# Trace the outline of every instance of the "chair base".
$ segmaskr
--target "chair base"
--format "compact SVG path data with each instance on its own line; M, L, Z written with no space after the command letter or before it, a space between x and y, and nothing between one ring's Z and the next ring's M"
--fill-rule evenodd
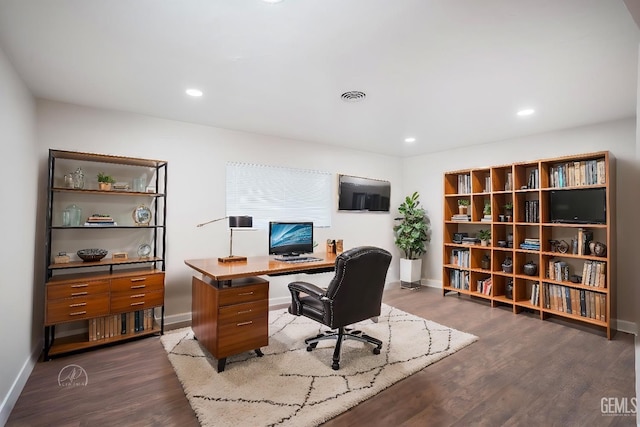
M377 346L371 351L375 354L379 354L382 347L382 341L365 334L361 331L357 330L353 330L342 327L337 329L337 331L329 331L310 338L305 339L305 344L307 344L307 351L311 351L317 346L319 341L330 339L335 339L337 340L333 356L332 369L337 370L339 369L340 354L342 341L349 339L371 344Z

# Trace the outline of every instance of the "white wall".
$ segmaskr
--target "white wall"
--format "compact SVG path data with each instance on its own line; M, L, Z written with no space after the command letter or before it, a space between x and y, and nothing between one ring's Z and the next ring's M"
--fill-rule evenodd
M402 198L400 159L333 147L204 126L120 112L96 109L48 101L37 101L38 157L45 159L50 148L168 160L168 185L167 196L168 214L166 312L168 321L187 319L190 312L192 271L182 262L186 259L224 256L228 254L228 230L222 221L203 228L196 228L196 224L225 215L225 164L230 161L237 161L326 171L389 180L392 186L391 207L397 207ZM339 213L334 210L331 229L315 229L315 240L319 242L318 251L322 249L327 238L343 239L347 248L362 245L376 245L391 251L397 257L392 230L394 213ZM267 231L234 233L234 253L244 255L267 255ZM297 276L270 277L272 304L290 301L286 284ZM397 262L394 262L388 280L398 280ZM329 274L309 276L309 281L326 280ZM337 175L334 180L337 188Z
M622 120L522 138L486 144L405 159L403 163L403 180L406 190L413 190L410 183L421 193L432 223L431 248L422 271L429 284L441 287L442 269L443 176L444 172L458 169L487 167L509 163L605 150L609 150L616 160L617 174L617 265L617 314L624 329L635 328L634 305L634 289L637 282L636 264L637 260L637 241L631 237L640 203L637 190L639 184L635 179L636 123L634 118Z
M0 285L0 339L2 343L2 356L0 366L0 425L4 424L35 362L33 352L41 350L43 286L36 280L37 274L34 265L37 250L36 239L37 220L36 203L39 174L37 153L33 131L35 127L35 104L32 97L12 67L2 50L0 50L0 157L4 159L0 172L0 197L2 204L0 211L0 270L2 274Z

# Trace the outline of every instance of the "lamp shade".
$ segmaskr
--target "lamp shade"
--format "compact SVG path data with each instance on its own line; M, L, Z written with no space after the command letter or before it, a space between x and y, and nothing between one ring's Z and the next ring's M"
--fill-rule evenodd
M243 228L247 227L251 228L252 226L252 216L230 216L228 217L229 221L229 227L233 228L237 228L241 227Z

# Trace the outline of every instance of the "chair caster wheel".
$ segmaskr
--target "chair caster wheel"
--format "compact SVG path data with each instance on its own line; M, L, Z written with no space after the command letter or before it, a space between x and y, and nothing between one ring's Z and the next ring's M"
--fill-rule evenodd
M374 348L373 350L373 354L377 354L376 355L380 354L380 349L378 348Z
M339 370L339 363L333 363L332 365L332 369L335 370Z
M309 353L310 352L313 350L313 347L311 346L307 346L306 349Z

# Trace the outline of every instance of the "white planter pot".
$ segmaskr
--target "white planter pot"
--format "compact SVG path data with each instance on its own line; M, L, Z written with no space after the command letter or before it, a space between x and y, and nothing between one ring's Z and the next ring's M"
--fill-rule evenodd
M407 288L420 288L421 273L422 259L418 259L412 260L401 258L400 261L400 276L401 286Z

